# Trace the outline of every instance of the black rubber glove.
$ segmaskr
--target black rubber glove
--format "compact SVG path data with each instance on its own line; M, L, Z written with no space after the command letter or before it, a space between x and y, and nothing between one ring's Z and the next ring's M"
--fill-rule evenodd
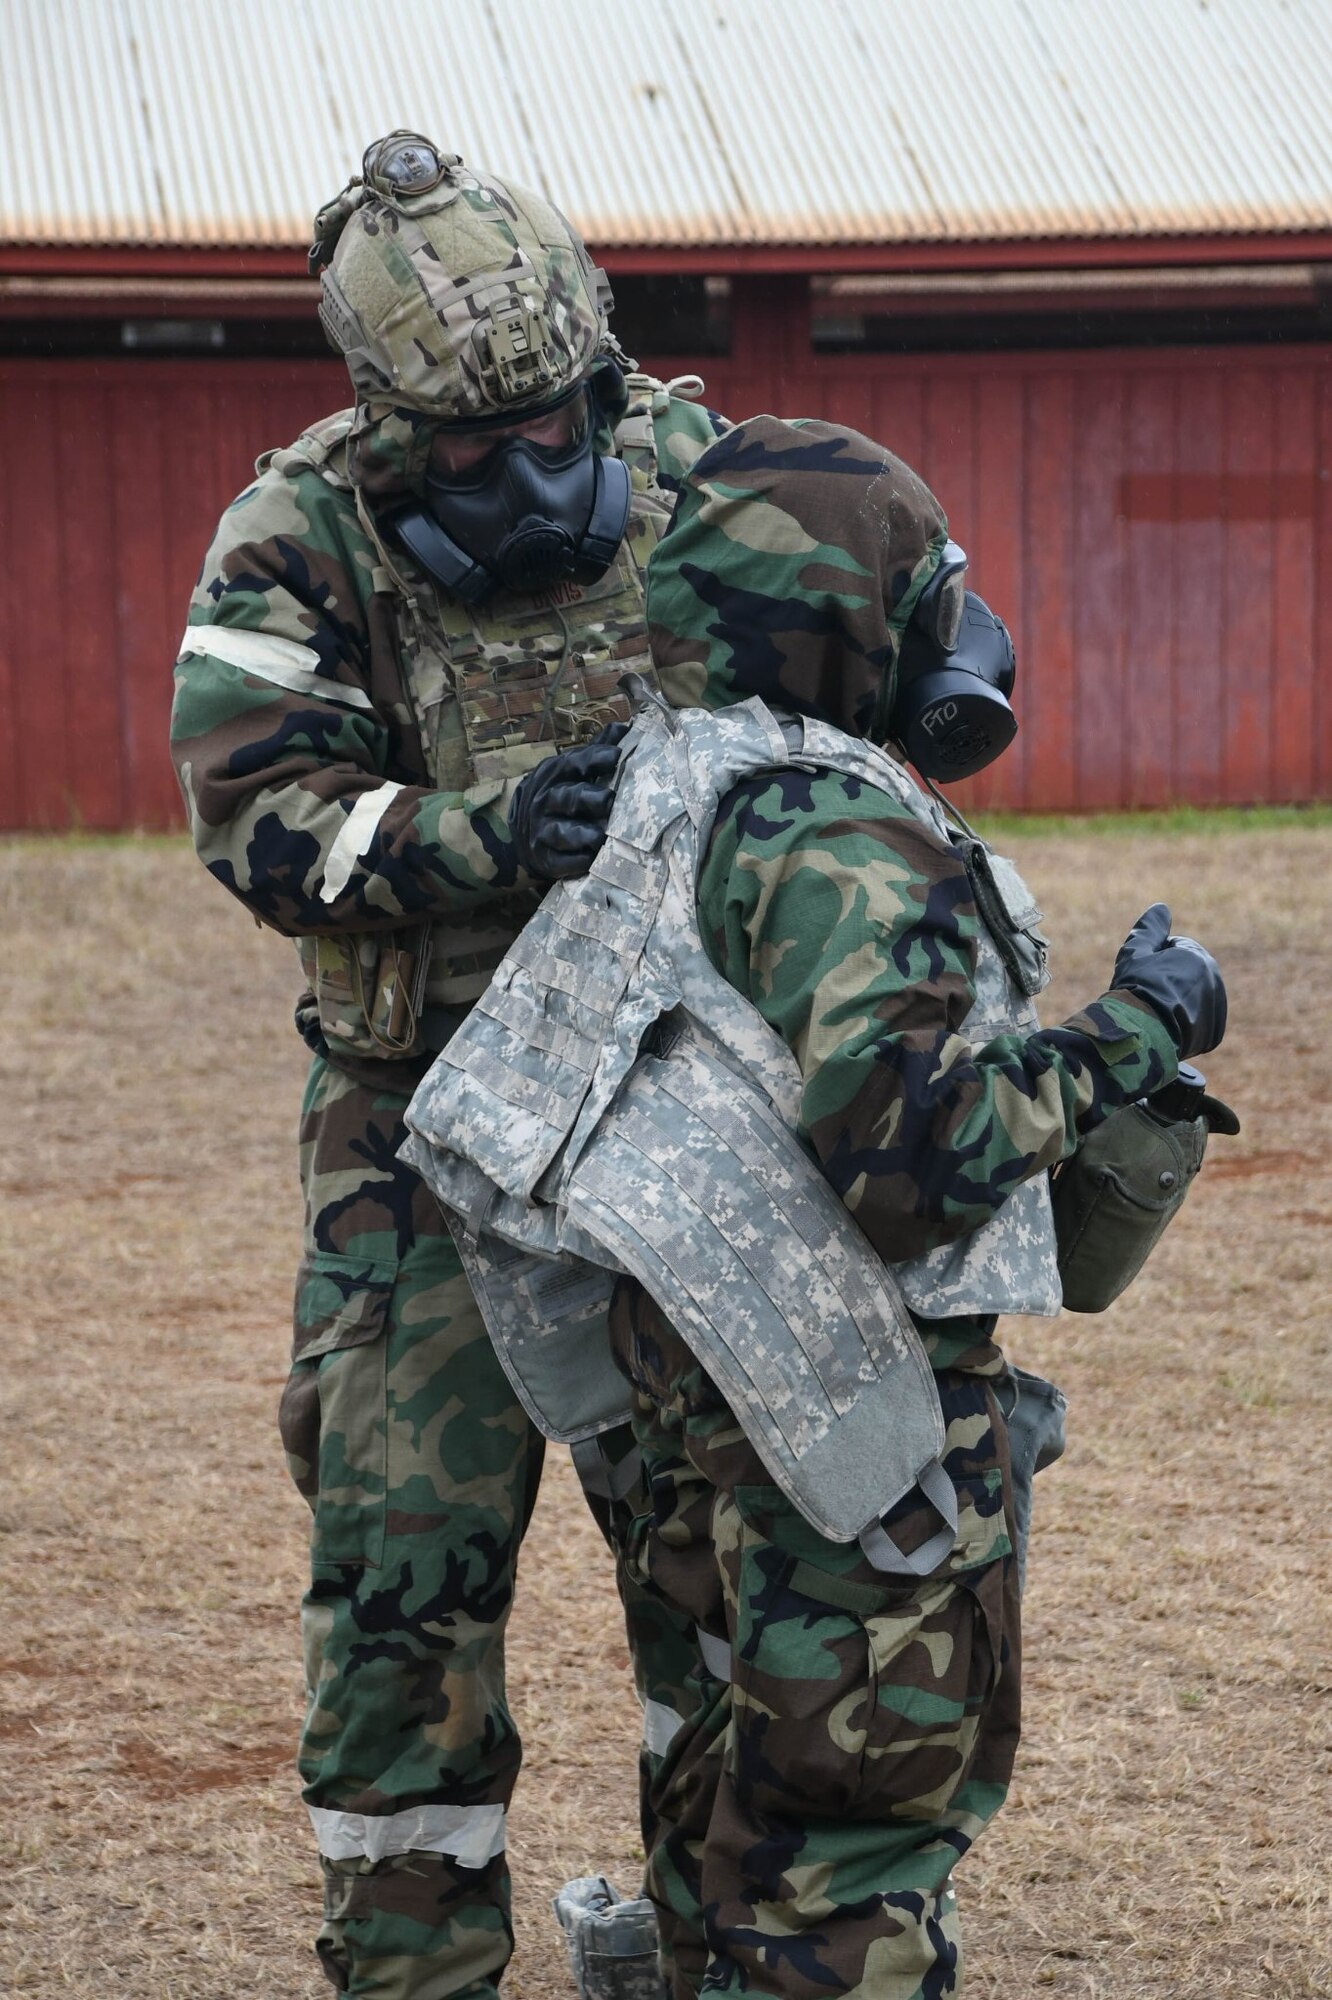
M603 841L613 799L613 777L619 762L619 745L630 725L617 721L606 726L594 740L544 760L523 777L514 794L509 813L509 830L521 863L529 873L543 880L561 880L585 874Z
M1218 967L1210 953L1193 938L1169 935L1171 914L1167 905L1158 902L1144 912L1132 929L1116 957L1112 986L1132 993L1148 1002L1163 1020L1174 1038L1181 1060L1216 1049L1224 1036L1227 1017L1227 993Z

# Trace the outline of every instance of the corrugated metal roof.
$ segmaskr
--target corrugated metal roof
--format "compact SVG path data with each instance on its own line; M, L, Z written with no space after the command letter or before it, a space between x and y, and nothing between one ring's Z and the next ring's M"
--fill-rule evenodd
M477 162L546 190L599 246L676 247L978 242L1016 239L1302 231L1332 226L1332 5L1316 0L930 0L617 0L324 0L89 0L0 0L0 243L303 246L314 210L346 181L368 139L398 124L422 129Z

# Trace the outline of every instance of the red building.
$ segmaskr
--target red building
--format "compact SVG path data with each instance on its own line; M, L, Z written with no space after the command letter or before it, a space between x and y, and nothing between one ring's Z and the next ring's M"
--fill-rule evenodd
M1322 8L1296 0L936 0L926 48L908 0L650 0L628 17L600 0L454 9L401 0L387 52L367 0L232 0L228 38L264 50L263 66L218 64L204 0L72 0L61 11L9 0L0 78L0 826L174 825L180 806L164 748L171 668L190 588L215 518L260 452L345 400L345 374L323 345L303 257L310 215L352 171L367 138L404 123L553 195L578 222L614 280L621 342L658 374L701 373L718 409L828 415L874 433L916 466L940 494L980 589L1014 628L1021 730L1014 752L965 792L979 802L1043 810L1332 797L1332 153L1321 110L1332 98L1332 40Z

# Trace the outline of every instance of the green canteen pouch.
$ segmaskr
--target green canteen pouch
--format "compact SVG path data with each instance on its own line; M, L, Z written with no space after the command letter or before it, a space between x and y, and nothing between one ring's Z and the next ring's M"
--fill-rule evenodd
M1183 1201L1201 1165L1208 1132L1207 1118L1170 1119L1138 1102L1114 1111L1052 1176L1052 1197L1064 1307L1077 1313L1103 1312L1136 1277Z

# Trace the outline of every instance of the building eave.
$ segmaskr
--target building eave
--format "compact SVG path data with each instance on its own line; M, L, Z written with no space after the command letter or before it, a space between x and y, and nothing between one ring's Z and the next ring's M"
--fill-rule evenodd
M1002 270L1092 269L1107 267L1148 270L1159 267L1319 262L1332 259L1332 228L1311 231L1189 235L1012 238L986 241L667 245L590 244L593 254L613 275L811 275L915 273L978 273ZM230 296L264 298L270 310L284 299L304 310L313 295L302 248L259 246L33 244L0 242L0 279L54 282L71 298L82 281L91 295L100 282L135 286L142 297L158 286L176 288L183 282L232 289Z

